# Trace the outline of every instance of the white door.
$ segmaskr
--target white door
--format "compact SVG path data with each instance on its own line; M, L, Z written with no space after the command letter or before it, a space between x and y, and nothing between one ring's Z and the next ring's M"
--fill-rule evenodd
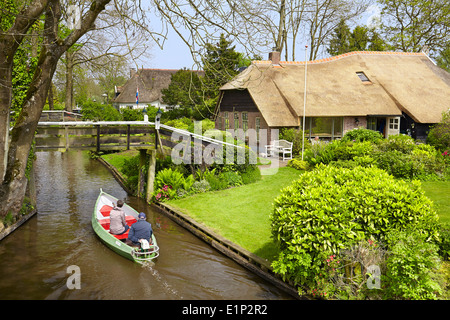
M398 135L400 132L400 117L387 117L387 131L386 138L391 135Z

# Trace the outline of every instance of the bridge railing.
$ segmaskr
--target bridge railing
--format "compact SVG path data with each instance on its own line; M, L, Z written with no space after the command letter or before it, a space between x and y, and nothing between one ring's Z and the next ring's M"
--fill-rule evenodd
M105 150L113 150L128 149L141 146L152 145L155 141L154 135L155 131L151 123L142 121L118 122L102 122L84 121L82 122L39 122L37 132L35 137L36 141L36 148L38 151L49 150L57 150L73 148L98 151Z
M49 122L39 122L36 137L36 147L38 151L47 150L57 150L73 148L99 151L102 150L114 150L150 147L155 145L155 123L146 121L96 121L60 122L51 121ZM226 141L222 141L188 131L161 124L159 132L159 138L162 145L171 149L180 142L172 137L182 137L187 138L192 142L199 142L204 146L213 144L217 146L222 145L225 147L242 148Z

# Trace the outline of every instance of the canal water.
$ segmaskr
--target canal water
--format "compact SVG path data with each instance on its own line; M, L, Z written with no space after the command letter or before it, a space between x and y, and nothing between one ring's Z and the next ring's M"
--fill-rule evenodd
M138 299L177 300L189 299L194 300L260 300L291 299L290 296L220 253L168 218L156 212L142 200L127 195L108 170L97 161L89 159L87 152L77 151L63 152L39 152L35 163L38 213L22 226L0 242L0 299L51 299L107 299L134 300ZM91 226L91 216L100 188L106 192L124 200L136 209L147 213L147 220L151 222L160 247L160 256L154 264L141 266L117 255L99 241ZM80 289L69 289L72 275L71 266L77 266L80 271Z

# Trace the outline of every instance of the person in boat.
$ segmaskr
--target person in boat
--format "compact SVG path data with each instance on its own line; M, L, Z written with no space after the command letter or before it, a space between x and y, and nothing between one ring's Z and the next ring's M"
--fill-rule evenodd
M112 234L119 235L124 233L128 231L129 227L126 222L125 212L122 208L124 203L122 200L118 200L117 203L111 211L110 216L110 233Z
M128 235L127 244L131 245L132 246L140 246L140 240L143 239L147 240L150 245L151 243L152 233L153 233L151 224L150 223L146 221L146 217L145 213L141 212L138 216L138 221L131 225L130 231Z

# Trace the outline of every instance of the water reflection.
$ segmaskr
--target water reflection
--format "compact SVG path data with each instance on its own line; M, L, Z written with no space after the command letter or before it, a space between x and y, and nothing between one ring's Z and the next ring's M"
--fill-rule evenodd
M85 152L71 151L66 153L52 152L41 152L37 154L36 175L38 214L12 234L0 242L0 299L173 299L292 299L289 296L221 254L167 218L155 212L140 199L129 197L112 176L101 164L88 158ZM154 229L160 248L161 255L153 265L140 266L116 254L101 243L92 230L91 214L100 189L124 200L139 211L145 212ZM81 271L81 290L68 290L66 283L69 276L66 269L71 265L77 265Z

